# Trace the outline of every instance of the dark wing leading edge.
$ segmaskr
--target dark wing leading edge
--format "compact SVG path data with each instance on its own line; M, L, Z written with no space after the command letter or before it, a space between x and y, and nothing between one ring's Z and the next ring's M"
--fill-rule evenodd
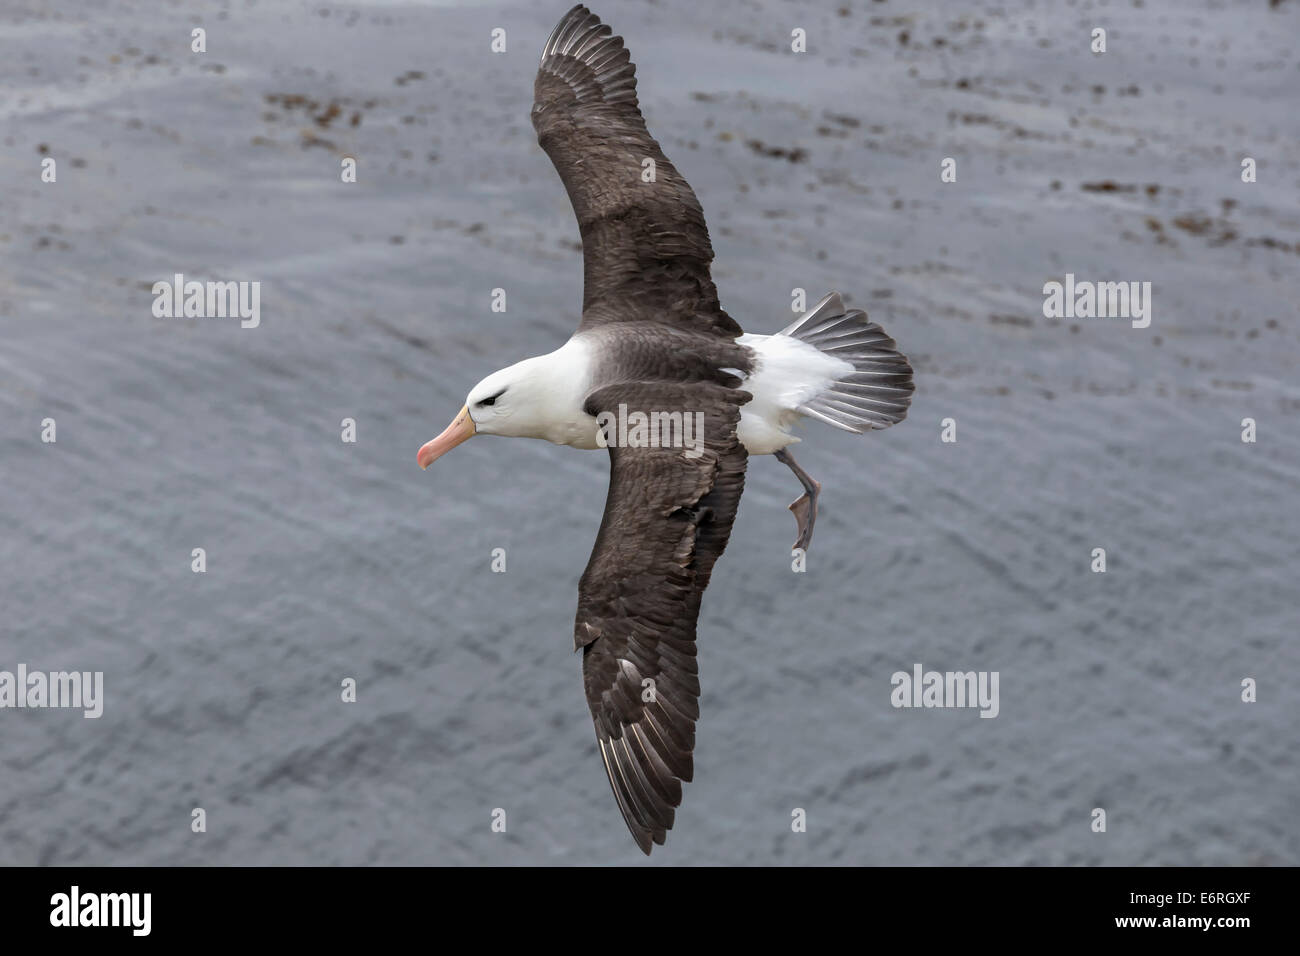
M652 842L663 844L682 796L682 782L692 780L695 723L699 715L695 636L701 600L715 562L725 548L742 492L747 456L735 433L740 405L750 394L710 382L672 383L659 382L610 385L591 394L585 406L592 415L619 407L693 410L704 413L702 455L688 459L683 448L611 447L610 485L602 524L588 565L580 581L574 645L583 649L584 684L606 770L621 812L638 846L649 855Z
M562 18L544 47L536 82L532 119L540 144L552 160L567 190L578 221L584 252L584 326L626 316L626 308L594 309L604 303L631 301L663 317L733 337L742 331L720 308L709 267L714 256L702 210L696 195L650 135L638 106L634 65L621 39L581 4ZM653 160L653 181L648 181L648 161Z

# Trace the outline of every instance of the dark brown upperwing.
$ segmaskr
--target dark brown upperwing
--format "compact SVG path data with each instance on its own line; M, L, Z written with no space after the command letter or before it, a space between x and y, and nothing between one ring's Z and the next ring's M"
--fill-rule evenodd
M735 435L740 405L751 398L748 393L710 382L607 385L590 395L585 406L593 416L625 405L628 409L703 414L702 454L690 459L683 448L610 447L610 483L602 524L588 565L580 583L574 645L583 648L584 684L606 770L621 812L637 844L648 855L653 843L663 844L682 796L681 782L692 779L695 720L699 717L695 637L701 600L715 562L725 549L743 488L747 454Z
M702 209L695 194L649 133L637 104L635 69L621 39L581 4L564 16L545 45L536 81L532 119L540 144L553 162L568 193L578 221L584 252L584 326L617 319L624 311L617 307L588 312L593 305L629 300L672 321L685 321L697 328L729 336L741 335L741 328L720 309L709 266L714 257ZM647 160L653 160L653 181L643 181Z

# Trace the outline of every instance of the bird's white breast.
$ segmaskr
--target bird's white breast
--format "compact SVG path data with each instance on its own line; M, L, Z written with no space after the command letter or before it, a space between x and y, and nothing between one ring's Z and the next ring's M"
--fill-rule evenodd
M597 442L598 425L596 419L585 412L583 406L593 379L593 345L576 335L560 348L544 357L549 387L546 392L548 406L542 411L549 430L543 437L552 442L590 450L600 447Z

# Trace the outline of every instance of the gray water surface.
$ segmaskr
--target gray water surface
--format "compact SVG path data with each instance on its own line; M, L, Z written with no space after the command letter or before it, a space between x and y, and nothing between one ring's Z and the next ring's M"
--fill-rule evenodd
M839 290L893 334L916 367L917 394L905 424L861 438L809 424L798 459L825 487L807 574L790 573L792 475L769 457L751 460L745 501L698 624L702 695L695 774L658 864L1293 864L1300 862L1297 614L1300 237L1300 3L913 3L601 2L593 8L629 42L649 127L698 193L711 226L722 303L751 332L773 332L791 320L791 289ZM473 440L422 473L414 458L487 372L562 344L578 323L582 260L571 207L528 122L537 53L567 4L173 3L7 3L0 27L0 668L104 671L105 713L0 709L0 864L575 864L639 862L600 765L571 640L577 583L601 520L607 457L531 441ZM892 708L890 675L913 667L1000 672L1000 714ZM1044 318L1042 286L1065 276L1153 283L1153 322ZM151 286L174 275L262 283L261 321L154 318ZM358 183L340 183L341 157L358 158ZM1108 28L1108 53L1088 51L1096 25ZM207 29L207 53L189 52L193 27ZM940 183L942 158L957 159L957 183ZM506 548L507 573L489 572L492 549ZM1244 156L1257 159L1258 183L1240 181ZM43 157L57 159L57 183L40 182ZM1242 679L1258 680L1258 703L1241 702ZM794 28L807 30L808 53L789 52ZM1107 549L1107 573L1089 571L1093 548ZM507 30L507 53L490 52L492 28ZM1091 832L1092 808L1107 809L1107 833ZM807 810L807 833L791 833L792 809ZM943 419L957 420L957 443L939 441ZM193 808L206 809L207 833L190 832ZM507 312L490 311L492 289L507 289ZM340 441L342 419L356 419L357 443ZM1257 420L1258 442L1240 441L1245 417ZM357 703L339 699L346 677L358 681Z

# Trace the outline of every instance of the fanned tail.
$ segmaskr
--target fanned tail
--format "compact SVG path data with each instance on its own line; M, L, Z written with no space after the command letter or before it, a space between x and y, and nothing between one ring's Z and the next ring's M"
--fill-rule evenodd
M817 395L797 409L801 414L854 433L885 428L904 420L914 389L912 368L904 355L898 351L896 342L861 310L846 309L838 293L830 292L813 309L777 334L789 336L812 345L825 354L851 363L852 371L841 375Z

